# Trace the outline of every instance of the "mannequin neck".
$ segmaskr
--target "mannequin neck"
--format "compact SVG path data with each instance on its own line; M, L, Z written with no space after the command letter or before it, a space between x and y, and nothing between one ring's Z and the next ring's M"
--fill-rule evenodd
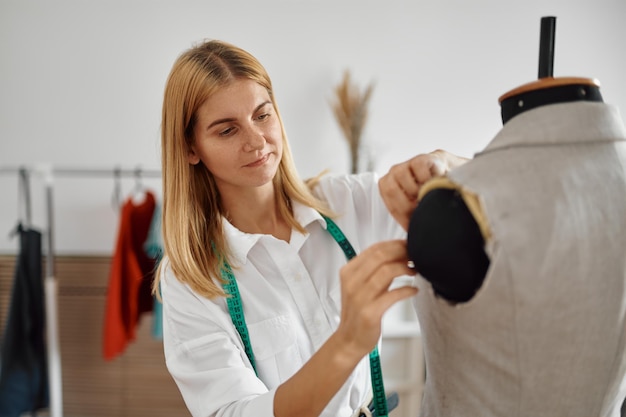
M548 77L522 86L512 90L500 97L501 115L503 124L515 116L525 111L545 105L577 101L587 101L602 102L603 100L600 90L600 84L596 80L581 78L554 78Z

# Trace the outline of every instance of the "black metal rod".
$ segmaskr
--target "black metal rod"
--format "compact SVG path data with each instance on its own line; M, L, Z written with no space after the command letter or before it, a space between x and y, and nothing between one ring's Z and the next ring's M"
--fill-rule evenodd
M554 53L555 37L556 17L550 16L542 17L541 21L539 61L538 76L539 79L547 77L553 77Z
M146 177L157 178L161 177L161 172L157 169L145 169L140 167L134 168L122 168L118 167L106 168L95 168L65 167L53 166L49 168L54 177L83 177L87 178L96 177L139 177ZM20 173L20 169L25 169L28 174L40 174L47 171L48 167L28 166L22 166L18 167L10 166L4 166L0 165L0 174L9 174Z

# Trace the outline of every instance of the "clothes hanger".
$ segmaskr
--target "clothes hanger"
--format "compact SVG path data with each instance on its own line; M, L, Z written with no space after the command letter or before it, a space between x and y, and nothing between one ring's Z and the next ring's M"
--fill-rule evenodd
M20 167L18 171L18 207L17 224L14 229L9 232L9 237L13 238L21 232L30 229L32 225L30 192L29 179L29 173L28 169L24 167Z
M556 17L548 16L541 18L540 45L538 80L517 87L500 96L498 100L501 107L501 114L503 123L523 112L543 105L582 100L599 102L603 101L600 91L600 84L598 80L592 78L574 77L553 77L554 52Z
M137 166L134 171L135 185L131 195L132 201L136 204L142 203L145 199L147 191L143 183L142 176L142 171L140 166Z
M116 166L113 171L114 183L114 187L111 199L111 202L114 209L119 210L121 206L122 202L121 189L121 168L118 166Z

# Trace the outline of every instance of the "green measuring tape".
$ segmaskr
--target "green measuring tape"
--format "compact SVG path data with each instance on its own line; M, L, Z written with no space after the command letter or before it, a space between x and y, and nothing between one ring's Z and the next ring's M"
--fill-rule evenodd
M226 261L221 271L222 278L226 281L223 285L224 290L229 297L226 298L229 311L232 320L244 344L245 351L255 372L258 375L249 335L243 312L241 298L233 271L229 264ZM388 417L388 412L387 401L383 381L382 370L378 348L376 345L369 355L370 369L376 417ZM342 249L348 261L357 255L354 249L339 227L329 218L322 215L327 223L327 230Z
M234 324L244 344L246 354L256 374L258 375L253 351L252 350L250 339L242 307L241 298L236 280L230 266L226 261L221 271L222 273L222 278L227 281L223 286L226 294L231 296L226 298L227 304L233 324Z
M388 417L388 412L387 401L383 381L382 370L378 348L376 345L369 355L370 369L376 416L379 417ZM346 257L349 260L356 256L356 252L339 227L330 218L323 216L327 223L327 230L343 250Z

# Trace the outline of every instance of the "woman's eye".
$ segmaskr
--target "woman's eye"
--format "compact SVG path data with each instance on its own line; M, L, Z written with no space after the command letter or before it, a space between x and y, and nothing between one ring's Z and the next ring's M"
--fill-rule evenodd
M256 118L259 120L261 120L261 121L266 119L270 117L270 114L269 113L265 113L260 115Z
M221 131L219 133L220 136L227 136L233 133L235 129L231 127L232 128L228 128Z

